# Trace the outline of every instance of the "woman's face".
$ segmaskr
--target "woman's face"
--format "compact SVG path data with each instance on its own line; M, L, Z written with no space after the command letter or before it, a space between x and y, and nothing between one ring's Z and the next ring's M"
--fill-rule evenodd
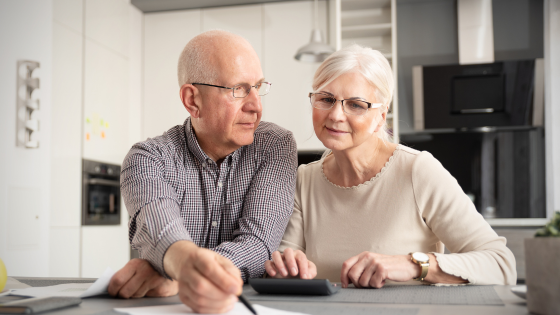
M377 136L376 132L379 131L385 120L386 113L381 111L385 106L375 109L370 108L364 116L358 116L346 114L343 109L339 100L331 109L327 110L313 108L313 119L314 131L321 142L328 148L332 150L339 151L357 147L367 141ZM378 101L375 96L375 88L369 83L364 78L360 73L347 73L340 76L324 88L318 91L323 93L330 94L338 100L355 98L364 100L371 103L377 103Z

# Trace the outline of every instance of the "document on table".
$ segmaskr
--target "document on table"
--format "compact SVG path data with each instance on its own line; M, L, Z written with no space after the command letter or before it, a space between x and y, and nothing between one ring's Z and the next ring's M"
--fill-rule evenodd
M68 297L78 297L82 298L105 294L107 293L107 289L110 281L115 272L111 268L107 268L100 278L99 278L93 283L73 283L42 287L34 287L22 289L17 289L11 290L9 294L12 295L34 297L63 296Z
M189 307L183 304L173 304L171 305L150 306L144 307L120 308L114 308L115 311L132 315L176 315L195 314ZM255 304L253 306L259 315L309 315L307 314L299 313L274 309ZM253 315L241 302L237 302L232 310L224 315Z

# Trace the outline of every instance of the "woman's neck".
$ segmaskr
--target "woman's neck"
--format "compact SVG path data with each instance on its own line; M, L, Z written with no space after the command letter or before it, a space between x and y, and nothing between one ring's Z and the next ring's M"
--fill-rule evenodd
M328 179L335 184L344 187L350 187L358 185L369 180L382 170L385 164L393 153L396 147L395 144L385 142L377 137L371 137L371 140L364 142L360 146L346 150L338 151L333 151L333 155L325 159L323 166L323 170Z

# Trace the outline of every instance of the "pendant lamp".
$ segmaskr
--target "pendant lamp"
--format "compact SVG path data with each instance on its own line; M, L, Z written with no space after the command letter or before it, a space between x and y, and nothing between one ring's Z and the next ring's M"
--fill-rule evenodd
M318 0L314 0L314 17L315 27L312 31L310 42L306 45L300 48L297 52L294 58L299 61L307 63L319 63L325 60L328 56L334 52L334 49L330 46L324 43L322 34L319 28Z

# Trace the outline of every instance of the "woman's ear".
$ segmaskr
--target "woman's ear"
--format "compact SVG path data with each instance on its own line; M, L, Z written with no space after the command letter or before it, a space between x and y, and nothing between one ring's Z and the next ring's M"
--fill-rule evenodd
M380 131L383 126L386 122L386 119L388 110L388 106L387 106L380 115L381 116L381 120L378 121L375 130L376 133Z
M180 97L184 106L189 113L193 118L199 118L200 114L201 96L198 89L194 85L190 84L184 84L180 89Z

